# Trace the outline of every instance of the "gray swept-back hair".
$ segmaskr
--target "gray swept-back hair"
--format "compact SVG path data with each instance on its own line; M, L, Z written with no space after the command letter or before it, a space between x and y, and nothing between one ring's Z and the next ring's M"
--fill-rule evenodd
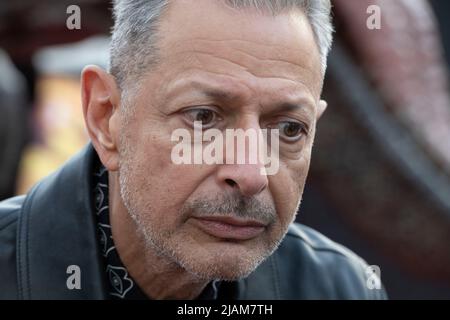
M157 44L158 40L158 24L160 19L171 0L113 0L113 8L114 24L110 49L110 73L116 77L119 87L123 89L128 81L137 82L142 75L158 62L159 57ZM222 1L231 7L236 9L248 7L271 12L274 16L286 10L298 8L305 12L311 25L321 57L322 72L325 73L328 53L331 47L333 28L331 20L331 5L330 0L215 0Z

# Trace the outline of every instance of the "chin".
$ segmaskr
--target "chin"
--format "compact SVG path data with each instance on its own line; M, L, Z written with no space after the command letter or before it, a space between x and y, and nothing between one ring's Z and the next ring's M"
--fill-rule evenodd
M265 250L254 251L254 248L247 247L241 244L229 243L224 243L209 250L196 251L196 254L192 254L189 258L183 260L184 257L178 261L184 269L202 279L214 280L223 280L232 281L247 277L251 273L258 267L261 262L271 254Z

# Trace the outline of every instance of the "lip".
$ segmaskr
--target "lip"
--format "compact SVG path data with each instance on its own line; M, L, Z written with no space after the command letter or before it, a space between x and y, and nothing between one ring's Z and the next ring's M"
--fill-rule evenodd
M252 220L244 220L231 217L193 217L193 219L201 230L208 234L218 238L238 240L248 240L254 238L260 234L265 230L266 225L260 222Z

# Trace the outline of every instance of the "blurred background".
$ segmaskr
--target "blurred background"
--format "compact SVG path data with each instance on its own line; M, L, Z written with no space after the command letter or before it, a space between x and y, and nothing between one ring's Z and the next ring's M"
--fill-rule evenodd
M450 102L449 87L450 39L450 2L446 0L333 0L336 40L330 57L324 91L329 107L319 124L310 173L298 221L316 229L353 250L371 264L380 266L382 279L391 299L450 299ZM107 68L109 32L112 25L110 5L106 0L72 0L68 1L2 0L0 4L0 200L27 191L35 182L55 169L89 141L82 120L79 77L82 67L92 63ZM381 10L381 29L370 30L367 26L369 5L377 5ZM70 30L66 24L72 13L66 11L71 4L81 8L81 28Z

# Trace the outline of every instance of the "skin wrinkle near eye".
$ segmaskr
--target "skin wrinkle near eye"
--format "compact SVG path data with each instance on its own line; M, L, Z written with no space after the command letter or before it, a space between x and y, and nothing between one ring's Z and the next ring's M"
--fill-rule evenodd
M203 82L195 78L202 76L200 74L194 74L196 75L190 78L182 75L167 86L166 96L168 101L179 99L180 101L183 97L183 95L188 96L189 94L188 90L199 91L199 93L192 94L200 97L200 100L205 95L200 92L204 83L211 82L217 83L218 88L221 81L219 80L214 81L213 77ZM300 90L290 90L295 92L285 96L294 96L291 102L287 102L267 103L272 104L281 105L285 103L288 104L299 104L315 113L315 103L309 98L300 92ZM224 99L214 99L214 97L208 97L212 101L220 101L231 102L241 100L238 93L233 93L233 89L225 89L223 90L213 88L205 88L205 91L215 92L216 98L223 91ZM297 86L302 84L294 82ZM201 71L204 73L211 73L209 72ZM221 73L220 77L224 77ZM219 86L224 88L224 85Z
M210 99L210 101L218 101L228 103L232 103L240 101L245 101L245 99L241 97L239 93L233 93L231 89L220 89L212 87L208 87L194 79L191 79L184 81L185 83L171 89L178 94L173 93L170 95L175 96L173 100L182 98L182 95L187 95L197 96L200 98ZM287 111L305 108L310 109L310 111L314 111L314 104L305 95L299 95L295 94L287 95L296 97L291 99L287 98L285 101L268 103L268 104L280 106L277 108L273 108L274 111L279 110Z
M264 110L268 108L262 107L264 111L261 111L260 121L261 127L265 128L266 124L283 122L288 121L295 121L301 123L301 125L305 126L305 130L309 133L310 128L313 124L312 115L308 112L305 111L302 107L298 107L297 111L284 110L279 107L270 108L270 110ZM190 103L185 103L180 107L176 107L176 110L171 111L169 115L173 114L174 115L190 110L188 109L194 110L203 108L211 110L210 106L214 106L213 110L223 120L231 113L235 113L235 111L221 107L219 106L225 104L217 100L211 103L204 102L194 104ZM184 98L183 101L187 101Z
M281 151L281 155L283 155L287 158L292 159L298 159L299 153L305 144L301 141L308 140L308 134L304 134L306 135L297 141L295 146L283 144L283 147ZM311 120L312 114L308 113L297 113L294 115L283 113L279 109L275 109L270 113L274 113L277 116L283 117L292 118L291 120L297 120L302 123L309 127L314 125L314 122ZM180 101L182 107L186 106L183 95L183 94L178 91L176 87L172 90L174 90L178 93L176 96ZM264 123L266 122L273 123L277 123L278 119L275 122L274 120L266 121L265 119L270 118L264 115L260 119L264 119ZM226 123L222 123L221 126L223 128L230 127ZM196 105L206 105L211 103L200 102ZM181 107L176 107L174 112L177 112ZM265 124L261 124L262 129L266 127ZM223 102L219 100L219 105L223 105ZM188 82L185 86L189 87L190 83ZM212 102L212 104L216 104L217 100ZM197 86L201 87L201 82ZM302 118L306 115L307 115L305 119ZM183 89L183 85L179 86ZM236 93L235 96L239 96ZM275 119L275 116L271 117ZM187 81L192 81L190 80L184 80Z
M284 102L278 103L273 102L274 107L264 107L260 104L260 120L261 127L265 128L268 124L272 124L285 121L293 121L300 122L305 128L308 133L310 128L314 123L312 114L305 109L304 109L307 104L303 104L299 99L299 103L288 103ZM238 107L232 108L223 108L224 105L228 106L233 104L231 99L211 99L206 94L206 99L210 99L212 100L200 100L205 97L202 93L194 94L197 100L191 100L188 96L193 93L188 92L185 94L179 93L175 99L175 101L167 102L168 105L174 105L174 107L169 106L170 112L167 113L168 116L173 115L192 109L199 109L204 108L210 110L212 106L213 111L219 114L221 118L225 119L231 113L237 113L236 109L242 109ZM189 101L197 101L196 103Z
M268 122L268 125L262 125L261 128L276 127L282 123L289 123L287 122L297 123L301 126L302 136L309 136L309 130L310 125L306 122L295 118L298 114L294 116L285 114L281 115L273 116L274 120L273 123ZM213 124L217 124L219 121L223 121L223 115L217 110L215 110L204 104L203 106L201 105L194 107L183 108L179 111L174 112L177 114L182 114L186 119L188 112L207 110L213 113L213 115L217 118ZM189 119L189 125L193 125L195 119ZM204 125L203 128L207 129L206 126L211 127L215 125ZM276 112L281 112L281 110L276 110ZM289 108L293 108L290 105Z

